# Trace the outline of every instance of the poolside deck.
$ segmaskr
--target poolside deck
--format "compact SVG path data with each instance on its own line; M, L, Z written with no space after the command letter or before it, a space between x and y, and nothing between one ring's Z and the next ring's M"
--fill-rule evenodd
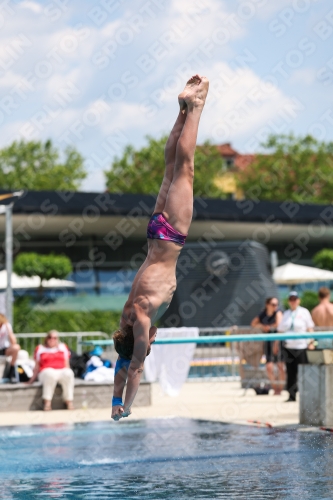
M270 423L274 426L280 426L298 424L299 418L299 403L284 403L288 396L286 392L279 396L257 396L252 389L249 389L245 396L239 382L187 382L177 397L170 397L163 394L158 384L152 384L152 407L138 407L133 410L133 418L138 419L157 417L170 417L174 416L213 420L236 423L246 423L250 420ZM97 408L77 409L73 411L60 410L49 412L36 411L20 412L0 412L0 425L5 426L43 424L54 424L109 420L111 411L109 405L104 408Z

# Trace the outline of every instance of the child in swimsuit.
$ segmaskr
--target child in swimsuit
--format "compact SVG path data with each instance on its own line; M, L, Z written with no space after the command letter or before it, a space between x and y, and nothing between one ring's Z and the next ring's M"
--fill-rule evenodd
M145 358L149 353L156 336L157 328L153 325L164 313L171 301L176 287L176 266L178 257L183 246L191 223L193 211L193 194L194 156L199 123L209 86L207 78L195 75L187 83L184 90L178 97L180 111L165 147L165 172L153 215L149 221L147 230L148 246L147 258L139 270L133 282L130 294L122 312L120 327L113 335L115 349L119 355L115 370L114 392L112 404L112 418L116 421L131 414L131 407L139 386ZM127 378L127 386L125 402L122 397Z

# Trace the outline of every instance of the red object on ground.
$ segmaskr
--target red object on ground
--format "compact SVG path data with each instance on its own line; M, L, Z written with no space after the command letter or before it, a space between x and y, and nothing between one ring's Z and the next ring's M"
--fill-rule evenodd
M271 428L273 427L273 425L267 422L263 422L254 420L248 420L248 423L252 423L257 425Z
M326 431L328 432L332 432L333 434L333 428L325 427L320 427L320 430Z

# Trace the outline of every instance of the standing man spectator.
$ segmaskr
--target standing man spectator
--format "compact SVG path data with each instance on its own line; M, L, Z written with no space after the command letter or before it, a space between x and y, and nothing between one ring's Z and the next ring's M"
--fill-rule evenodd
M308 364L306 350L314 348L312 340L303 339L299 339L294 339L286 340L284 344L283 352L287 370L287 390L289 393L289 398L286 402L292 402L296 401L297 383L297 373L299 364ZM296 291L290 291L288 301L290 309L286 310L283 315L282 320L278 327L278 332L313 332L314 324L310 312L305 308L300 306L300 299Z
M316 326L323 327L333 327L333 305L330 301L330 289L326 287L321 287L318 292L318 296L319 298L320 304L313 309L311 314L314 322Z
M285 373L284 364L281 359L281 355L280 342L277 343L268 341L265 343L266 371L275 395L279 395L284 387ZM275 297L268 297L265 302L265 309L256 317L252 320L251 325L254 328L260 328L263 333L276 333L278 324L282 321L282 312L278 309L279 303L278 299ZM278 380L276 380L274 366L275 362L277 364L278 372Z

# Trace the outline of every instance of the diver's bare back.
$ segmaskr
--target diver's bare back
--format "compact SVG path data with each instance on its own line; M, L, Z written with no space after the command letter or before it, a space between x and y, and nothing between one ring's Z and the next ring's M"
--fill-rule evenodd
M169 306L176 288L176 266L181 247L172 242L157 240L149 240L148 254L146 259L139 270L133 282L130 294L123 310L120 327L122 323L133 325L136 319L138 308L150 318L152 324L162 316Z

